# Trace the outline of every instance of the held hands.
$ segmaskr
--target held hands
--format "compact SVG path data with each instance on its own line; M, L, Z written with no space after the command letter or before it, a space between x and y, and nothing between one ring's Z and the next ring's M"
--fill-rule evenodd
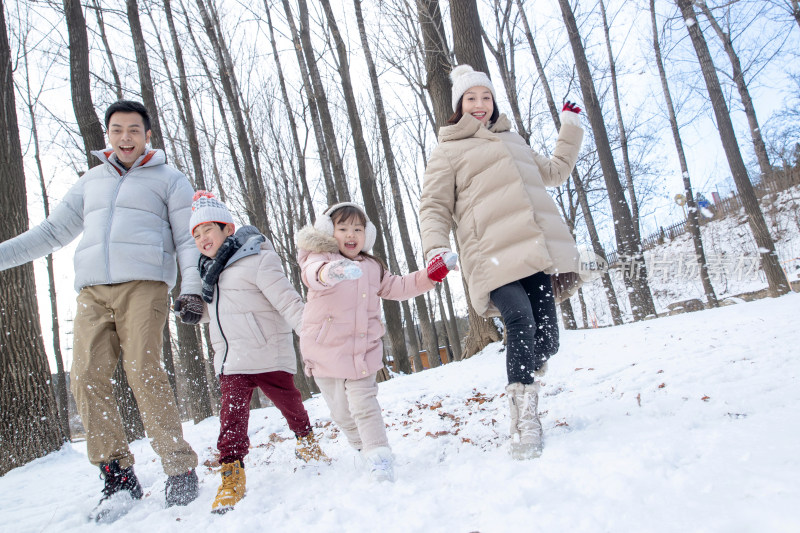
M442 282L449 272L453 270L457 270L458 255L450 250L445 250L432 257L427 266L427 273L430 280L437 282Z
M181 294L175 301L173 307L173 312L180 317L181 321L186 324L195 325L199 323L202 317L204 307L203 302L200 296L195 294Z
M360 278L363 274L363 272L356 262L346 259L334 261L329 263L320 270L319 277L320 282L327 285L332 286L344 280L352 280Z
M568 101L566 101L562 109L562 113L564 111L569 111L576 114L580 114L581 110L582 109L576 105L578 104Z

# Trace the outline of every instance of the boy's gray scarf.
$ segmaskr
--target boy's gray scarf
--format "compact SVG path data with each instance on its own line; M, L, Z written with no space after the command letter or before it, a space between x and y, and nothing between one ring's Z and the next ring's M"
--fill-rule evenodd
M242 244L235 234L227 237L218 250L214 259L201 254L198 265L200 276L202 283L202 298L206 303L211 303L213 299L214 288L218 281L220 275L227 264L228 260L241 248Z

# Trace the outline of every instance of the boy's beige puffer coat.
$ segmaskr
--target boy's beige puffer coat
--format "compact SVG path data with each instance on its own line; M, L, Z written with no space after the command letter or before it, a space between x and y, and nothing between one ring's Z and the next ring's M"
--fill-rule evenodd
M208 304L202 321L210 322L211 343L215 353L214 365L216 374L254 374L277 371L297 373L297 362L292 334L292 330L300 331L304 305L302 299L283 272L280 258L269 241L254 228L246 226L237 232L237 237L253 229L242 246L230 259L218 279L212 302Z
M456 223L461 262L474 310L483 317L500 316L490 299L490 292L496 288L542 271L554 275L578 271L578 253L573 239L554 202L544 187L557 187L567 180L577 160L584 132L579 126L563 124L552 157L548 158L534 152L517 133L510 131L510 120L503 114L489 130L468 113L457 124L441 128L438 145L432 152L426 169L420 205L420 218L423 248L427 256L431 250L451 247L449 237L452 221ZM567 297L577 290L577 282L560 292L561 298Z

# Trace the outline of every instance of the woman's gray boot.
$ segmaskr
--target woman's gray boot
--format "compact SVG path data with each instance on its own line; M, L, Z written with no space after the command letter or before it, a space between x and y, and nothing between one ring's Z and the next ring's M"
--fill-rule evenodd
M510 449L512 458L519 460L533 459L540 456L543 448L543 430L538 414L538 404L539 382L531 384L513 383L506 386L506 391L509 398L511 426L511 442Z

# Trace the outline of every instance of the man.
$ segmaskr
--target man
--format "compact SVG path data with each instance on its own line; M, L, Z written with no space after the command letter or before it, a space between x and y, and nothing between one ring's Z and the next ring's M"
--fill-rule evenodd
M177 280L176 253L182 270L182 293L179 298L184 322L197 323L202 310L201 287L197 269L198 252L188 231L193 191L187 177L166 163L164 151L150 149L150 120L146 108L138 102L119 101L109 107L104 118L111 150L91 152L104 163L85 172L43 223L14 238L0 244L0 269L7 269L46 255L68 244L83 232L74 257L75 287L79 293L75 320L71 386L86 433L89 461L100 468L105 484L102 498L92 515L99 521L108 513L110 497L125 490L132 499L140 499L143 491L133 471L134 458L130 451L112 391L112 376L121 355L126 375L137 402L146 431L168 477L165 488L167 505L186 505L198 496L197 456L183 437L181 423L168 378L160 363L163 330L168 312L168 292Z

